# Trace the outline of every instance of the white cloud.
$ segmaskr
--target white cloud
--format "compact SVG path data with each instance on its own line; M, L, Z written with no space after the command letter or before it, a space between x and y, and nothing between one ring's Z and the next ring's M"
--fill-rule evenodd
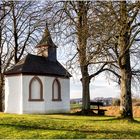
M108 83L107 80L103 79L105 77L101 76L98 76L94 82L93 80L90 84L90 95L91 99L95 98L96 97L119 97L119 95L120 91L118 86L117 85L117 84L112 82ZM70 97L73 98L81 98L82 96L82 88L80 80L79 83L77 79L76 81L71 80L71 92Z

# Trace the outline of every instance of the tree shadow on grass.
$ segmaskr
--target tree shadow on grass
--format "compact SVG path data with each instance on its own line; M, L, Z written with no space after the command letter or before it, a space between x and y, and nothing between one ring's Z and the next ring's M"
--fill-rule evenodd
M80 115L76 115L72 114L74 115L68 114L60 114L58 115L63 115L64 117L65 118L57 117L51 118L51 120L62 120L66 121L73 120L71 121L78 120L83 121L81 120L85 121L89 121L87 120L94 121L101 121L112 120L110 119L114 120L112 119L116 120L119 119L113 116L104 116L106 115L102 116L98 115L92 116ZM53 113L52 115L54 115ZM92 118L93 117L95 118ZM95 119L96 118L98 119Z
M81 120L85 121L83 120L90 121L112 121L121 120L125 120L119 117L114 116L100 115L99 115L95 113L91 113L86 115L81 114L78 112L76 113L60 113L55 115L61 115L68 117L71 116L69 117L74 117L74 119L72 118L65 118L55 117L50 119L54 120L58 119L59 120L65 120L63 121L67 120L66 121L70 120L74 121L72 120ZM83 118L78 118L80 117L90 117L85 119ZM55 114L48 114L50 115L54 115ZM93 117L95 118L92 118ZM96 118L98 119L95 119Z
M113 122L111 121L121 121L129 123L135 123L140 124L140 121L134 119L130 120L132 119L127 119L119 117L115 117L105 116L108 118L102 119L95 119L92 121L101 121L105 122L109 121ZM97 118L98 118L98 117L97 116ZM110 118L109 119L109 117L110 117Z
M11 127L15 127L13 128L23 131L21 130L26 130L28 131L33 130L37 131L39 128L39 130L43 130L47 131L48 130L57 131L55 130L60 131L65 131L69 133L71 132L75 132L79 134L80 136L80 133L82 138L84 137L82 136L84 136L85 139L88 135L91 135L91 137L97 138L99 137L100 139L100 137L105 138L126 138L124 139L131 138L140 138L140 133L137 129L137 131L133 130L129 130L129 132L126 128L126 130L102 130L102 127L101 130L95 130L97 129L93 130L94 129L87 130L83 129L83 131L81 128L77 129L63 128L57 128L53 127L55 128L48 127L32 126L23 125L7 124L0 124L0 126ZM98 136L96 137L96 134L98 134ZM82 134L86 134L84 135L82 135Z
M23 136L25 140L26 136L31 139L33 138L37 139L42 138L49 139L47 138L52 139L58 139L67 138L69 137L73 139L74 138L78 139L80 138L84 139L86 138L86 134L82 133L81 132L76 130L72 130L61 128L54 128L34 126L21 125L9 124L0 124L0 126L2 126L8 128L10 127L13 131L13 128L19 132L20 132L25 135L21 135L21 139ZM9 136L7 137L9 138L13 136L14 136L15 139L17 134L18 138L19 138L19 134L14 131L14 135ZM35 132L35 135L39 134L38 137L34 137L34 133L32 132ZM43 131L43 136L41 136L41 131ZM47 132L47 130L49 133L50 134L48 137ZM3 140L3 136L0 136L0 140L2 138ZM30 134L30 130L31 132L31 136L29 136ZM49 132L49 131L53 131L51 132ZM12 132L11 130L11 132L10 135ZM6 131L5 132L6 134Z
M69 120L73 121L74 120L78 120L83 121L81 120L86 121L90 122L88 121L92 122L96 121L99 122L97 121L102 122L103 121L104 122L108 122L112 121L110 122L115 121L125 121L129 123L135 123L140 124L140 121L134 119L134 120L125 119L120 117L112 116L108 116L104 115L104 116L97 115L93 116L94 118L93 119L91 118L92 116L78 115L71 114L73 115L66 114L62 114L60 115L67 116L74 116L75 118L74 119L70 118L58 118L60 117L56 118L51 118L55 120L57 119L60 120L68 121ZM80 116L83 117L89 117L89 119L85 119L79 118Z
M102 116L104 117L100 116L94 116L94 118L88 118L84 119L83 117L83 119L78 117L73 119L74 118L51 118L55 120L55 119L67 121L71 120L72 121L76 120L85 121L93 121L91 122L98 121L111 121L115 120L113 121L117 120L121 120L118 118L114 117ZM67 114L66 116L68 116ZM81 117L82 117L82 116L81 115Z
M80 113L82 112L81 111L77 112L64 114L61 115L68 116L81 116L85 117L83 116L89 117L87 116L92 117L93 116L95 118L95 117L99 118L97 117L101 118L101 117L105 118L105 117L108 119L95 119L91 119L91 121L111 121L122 120L127 121L131 123L140 123L140 121L133 119L129 119L121 118L120 116L118 117L114 116L100 115L97 114L93 112L94 113L89 112L91 113L85 115L84 113L84 115Z
M135 119L131 122L135 124L140 124L140 121L139 121Z

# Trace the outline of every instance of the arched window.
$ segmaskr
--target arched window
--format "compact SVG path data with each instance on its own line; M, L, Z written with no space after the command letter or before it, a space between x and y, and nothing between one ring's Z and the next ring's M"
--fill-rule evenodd
M41 80L37 77L36 76L32 78L29 85L29 101L43 101L43 86Z
M53 81L52 90L52 100L55 101L61 101L61 87L60 83L58 79L56 79Z

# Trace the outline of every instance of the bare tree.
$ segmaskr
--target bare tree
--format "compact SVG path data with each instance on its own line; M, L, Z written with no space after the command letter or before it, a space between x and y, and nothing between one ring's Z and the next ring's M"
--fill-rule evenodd
M99 37L100 33L99 24L98 18L94 13L98 11L94 8L94 2L88 1L69 1L65 2L60 2L54 3L54 6L53 13L50 14L51 16L50 18L53 23L53 29L55 26L55 33L59 34L61 41L66 43L66 45L69 44L69 47L71 51L69 56L71 57L68 61L67 63L71 69L73 67L72 64L77 65L80 69L81 74L82 76L81 80L82 84L82 113L87 114L90 110L90 89L89 87L91 79L100 73L102 69L106 66L107 63L106 58L102 52L104 52L104 50L100 42ZM52 15L54 14L53 19L52 21ZM104 62L103 60L104 57Z
M57 2L58 6L55 9L54 23L56 27L57 31L61 29L62 39L65 39L72 47L72 45L76 47L77 51L75 51L68 64L73 64L72 62L75 58L79 58L75 62L79 62L82 76L81 80L83 89L83 106L82 110L87 112L90 108L89 101L89 88L90 80L101 72L105 71L110 72L117 77L118 82L121 88L121 116L124 118L128 118L133 119L132 107L131 92L131 84L132 76L137 74L137 77L139 71L132 68L130 62L133 61L130 57L134 56L135 52L133 51L136 49L134 46L139 35L139 7L139 1L133 2L128 1L112 2L90 2L92 1L76 2L71 1L69 2ZM95 73L90 72L92 66L92 71L96 70Z
M4 88L3 90L4 84L4 76L3 74L5 70L8 67L9 63L10 59L11 61L12 56L11 55L10 58L8 53L10 53L8 47L6 46L5 45L6 40L4 36L5 32L4 31L5 25L6 21L5 23L5 18L9 13L11 9L10 6L9 2L3 1L0 4L0 16L1 14L0 19L0 111L3 111L3 106L4 92Z
M139 10L140 3L138 2L131 2L121 1L117 4L119 4L119 9L117 25L116 25L118 28L118 40L117 44L118 52L118 58L117 60L120 71L121 79L120 88L121 86L121 101L120 105L121 115L123 118L133 119L132 103L131 86L132 76L134 72L132 70L131 64L131 60L130 55L134 55L135 54L130 52L132 51L130 49L134 47L135 40L138 36L140 32L140 28L138 27L140 22L140 21L137 21L137 17L140 16L139 14L140 8ZM134 30L134 28L136 29L137 27L137 30Z
M106 35L105 36L109 39L106 45L108 46L104 46L107 53L107 56L112 63L108 64L108 68L103 69L102 71L106 70L111 72L116 75L118 79L118 83L120 84L121 94L121 101L120 105L121 115L122 118L131 119L133 119L132 102L132 96L131 89L132 81L132 77L139 76L138 63L135 66L134 61L134 57L139 54L139 50L138 45L136 48L136 41L138 41L138 38L140 34L140 23L139 19L140 15L140 5L139 1L134 2L128 1L121 1L117 2L99 2L100 6L103 8L100 8L106 10L106 12L101 11L101 15L100 18L102 15L101 21L104 19L111 21L111 23L106 25L107 21L104 22L104 28L109 30L102 30L104 31ZM108 31L112 35L112 36L108 35Z
M3 74L7 68L15 63L18 63L23 56L28 53L34 51L34 48L40 39L40 33L42 33L42 29L44 29L46 21L46 18L45 13L43 7L44 6L42 3L35 1L9 1L6 3L5 1L3 2L9 5L8 9L4 8L2 9L1 24L0 29L1 27L0 34L0 43L1 47L0 54L1 77L0 92L0 111L2 111L2 102L4 94L3 89L4 83L4 79ZM45 9L49 10L49 7ZM5 4L2 6L6 6Z
M46 18L44 13L43 10L43 5L42 5L36 1L10 1L11 7L11 11L9 14L8 20L9 25L7 28L8 31L10 35L10 41L12 41L14 42L10 44L13 46L14 50L14 63L20 62L19 61L27 50L29 51L27 52L31 51L31 48L33 48L39 39L38 34L43 31L42 30L44 27Z

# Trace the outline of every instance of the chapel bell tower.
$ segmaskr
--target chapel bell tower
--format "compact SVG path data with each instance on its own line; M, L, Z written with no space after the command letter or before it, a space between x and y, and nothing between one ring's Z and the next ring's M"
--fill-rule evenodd
M38 56L42 56L47 58L52 61L56 61L57 57L56 59L57 51L57 47L52 40L49 30L47 24L46 25L45 32L44 33L41 40L37 45L36 47L37 49L37 54Z

